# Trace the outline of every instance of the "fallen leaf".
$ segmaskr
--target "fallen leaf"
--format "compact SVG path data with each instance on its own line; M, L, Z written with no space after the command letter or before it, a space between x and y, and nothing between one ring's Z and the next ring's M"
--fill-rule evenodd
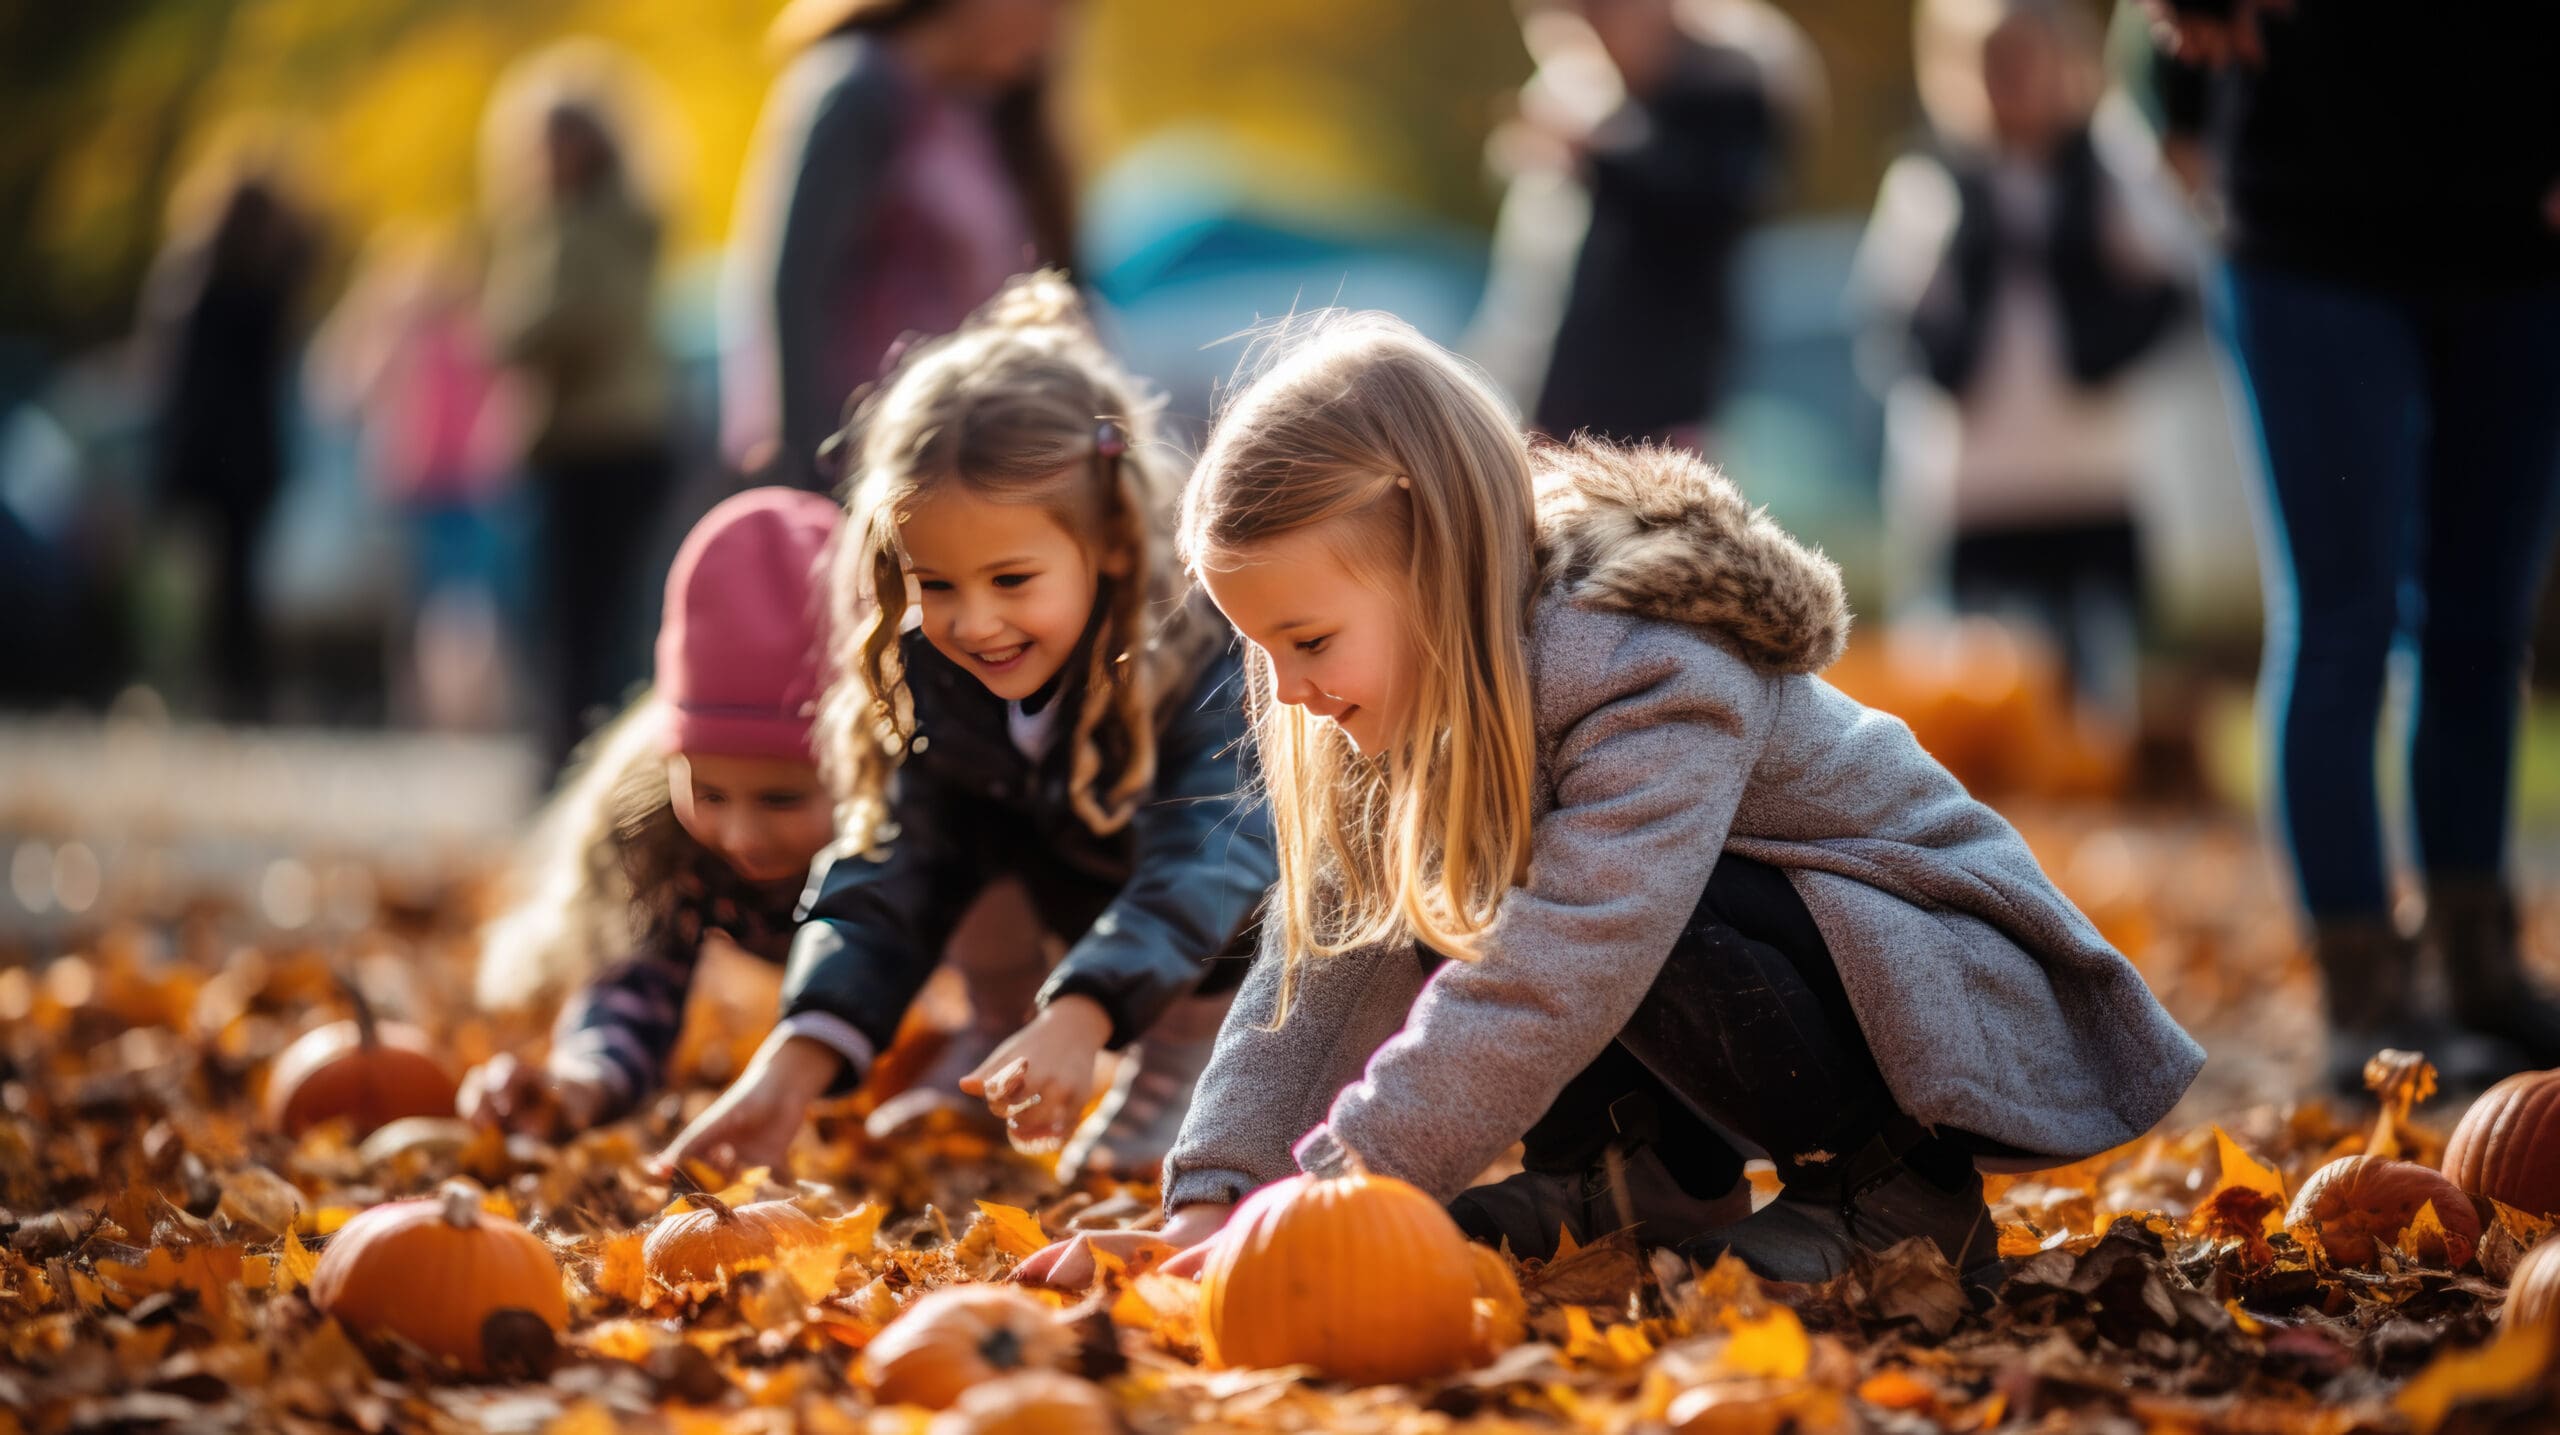
M997 1247L1017 1259L1027 1258L1052 1242L1035 1216L1021 1208L980 1200L976 1204L984 1221L990 1223Z
M1791 1380L1802 1378L1811 1357L1811 1346L1799 1317L1787 1306L1774 1306L1757 1318L1732 1317L1727 1321L1728 1340L1716 1360L1720 1372L1733 1376Z
M2552 1350L2553 1328L2539 1323L2501 1327L2491 1341L2481 1347L2447 1351L2409 1381L2393 1400L2393 1406L2420 1435L2432 1435L2458 1405L2513 1398L2541 1382Z

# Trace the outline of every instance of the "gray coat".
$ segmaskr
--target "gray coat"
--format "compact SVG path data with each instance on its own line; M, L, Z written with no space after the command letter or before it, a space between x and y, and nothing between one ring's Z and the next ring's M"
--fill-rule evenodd
M2169 1110L2200 1068L2204 1052L2165 1012L2135 971L2049 881L2015 830L1926 754L1901 720L1863 707L1816 676L1844 643L1849 619L1835 567L1790 539L1708 465L1663 451L1581 447L1541 451L1540 538L1545 582L1529 637L1539 766L1530 874L1505 900L1475 959L1429 966L1411 942L1306 962L1286 1021L1272 1030L1281 958L1268 939L1225 1024L1165 1173L1166 1205L1231 1199L1348 1147L1372 1168L1449 1199L1506 1150L1628 1022L1662 966L1724 850L1787 870L1828 942L1863 1030L1898 1101L1917 1120L1986 1136L2064 1163L2140 1136Z

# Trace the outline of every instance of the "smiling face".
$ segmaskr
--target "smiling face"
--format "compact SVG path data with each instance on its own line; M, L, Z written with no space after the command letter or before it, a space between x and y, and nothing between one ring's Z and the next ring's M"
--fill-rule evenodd
M777 758L694 753L670 756L666 766L674 812L685 831L750 882L765 883L804 878L813 859L834 837L834 813L814 763Z
M929 495L907 501L899 531L907 571L919 591L923 631L933 646L1003 699L1016 702L1038 692L1072 656L1091 616L1101 574L1084 544L1041 505L991 502L958 483L944 483Z
M1246 552L1203 567L1202 580L1228 621L1267 655L1272 668L1274 698L1337 725L1361 753L1376 757L1395 743L1410 714L1419 671L1419 652L1407 614L1410 601L1348 562L1338 520L1267 539Z

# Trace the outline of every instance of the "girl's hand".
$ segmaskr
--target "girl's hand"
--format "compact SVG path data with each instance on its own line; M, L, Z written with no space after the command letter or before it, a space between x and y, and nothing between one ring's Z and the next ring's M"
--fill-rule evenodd
M1093 1252L1103 1249L1129 1262L1151 1246L1170 1245L1178 1252L1158 1268L1169 1274L1198 1278L1233 1207L1222 1203L1195 1203L1180 1208L1161 1230L1088 1232L1051 1245L1027 1258L1012 1272L1011 1280L1070 1292L1088 1289L1098 1274Z
M465 1075L457 1097L457 1114L474 1124L500 1127L508 1131L546 1136L575 1134L593 1126L612 1099L605 1085L585 1077L524 1063L510 1053L500 1053Z
M998 1046L985 1062L959 1081L962 1091L983 1096L996 1114L1006 1119L1012 1139L1022 1146L1061 1141L1080 1117L1091 1093L1094 1062L1110 1036L1111 1018L1099 1003L1082 995L1066 995L1053 1001L1022 1029Z
M790 1143L805 1120L809 1106L835 1081L844 1059L822 1043L795 1036L760 1050L745 1072L648 1164L652 1173L664 1177L686 1159L699 1160L730 1176L758 1167L779 1167Z

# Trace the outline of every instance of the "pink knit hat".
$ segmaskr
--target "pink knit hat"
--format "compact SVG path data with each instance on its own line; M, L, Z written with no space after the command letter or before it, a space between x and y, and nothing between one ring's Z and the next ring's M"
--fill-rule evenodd
M812 759L811 728L825 673L825 582L822 553L841 516L837 504L814 493L766 486L738 494L716 505L687 535L668 575L662 624L656 647L656 694L670 709L666 750Z

